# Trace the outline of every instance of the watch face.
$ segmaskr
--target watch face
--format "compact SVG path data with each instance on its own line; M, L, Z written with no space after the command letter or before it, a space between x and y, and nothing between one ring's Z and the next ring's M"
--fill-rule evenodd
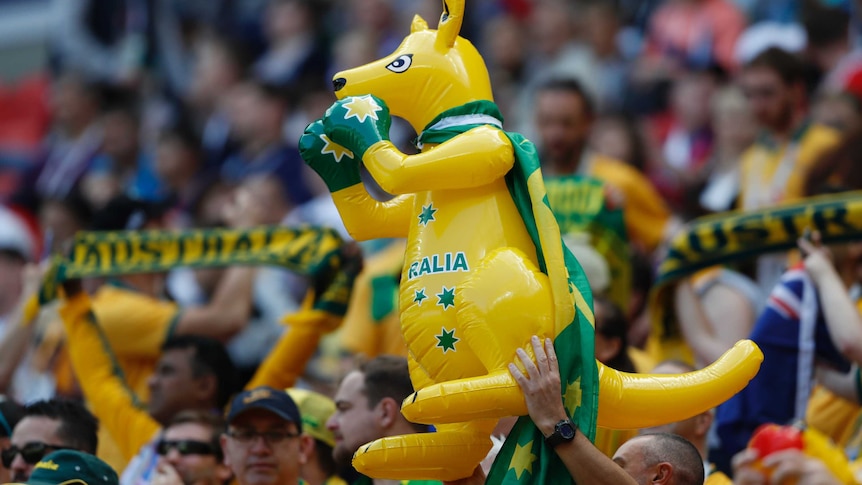
M563 439L570 440L574 438L575 434L575 430L572 425L568 423L564 423L559 426L559 432Z

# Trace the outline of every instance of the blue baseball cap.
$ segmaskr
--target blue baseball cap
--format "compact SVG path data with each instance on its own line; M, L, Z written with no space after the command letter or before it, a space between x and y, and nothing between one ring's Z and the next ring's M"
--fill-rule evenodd
M266 410L287 421L295 423L299 431L302 432L302 420L298 407L291 397L283 390L279 390L266 386L263 386L244 391L236 395L232 400L225 419L229 424L239 415L249 410L256 409Z

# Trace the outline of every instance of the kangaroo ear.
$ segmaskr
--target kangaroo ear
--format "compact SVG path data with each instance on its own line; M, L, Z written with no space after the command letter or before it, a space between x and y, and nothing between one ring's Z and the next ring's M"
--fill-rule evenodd
M435 45L441 49L448 49L453 47L462 25L465 6L465 0L443 0L443 10L438 27L438 31Z
M413 33L421 31L428 30L429 28L427 22L418 14L414 16L412 22L410 32Z

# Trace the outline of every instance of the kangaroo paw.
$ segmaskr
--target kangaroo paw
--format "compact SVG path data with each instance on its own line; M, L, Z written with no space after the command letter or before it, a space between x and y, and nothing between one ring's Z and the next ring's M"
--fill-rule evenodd
M454 380L423 388L407 397L402 403L402 413L409 421L420 423L456 423L489 418L498 418L508 416L518 416L527 414L526 402L518 385L507 370L500 370L485 376Z
M383 438L362 446L353 456L353 467L361 473L372 478L382 479L451 481L471 476L476 467L487 454L491 447L489 436L468 431L440 431L431 433L405 435Z

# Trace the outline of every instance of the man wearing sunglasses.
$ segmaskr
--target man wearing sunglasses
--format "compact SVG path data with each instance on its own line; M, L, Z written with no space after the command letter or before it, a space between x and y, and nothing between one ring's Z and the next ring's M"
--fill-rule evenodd
M61 399L52 399L32 403L26 407L24 418L20 420L13 430L10 446L0 452L3 465L10 470L12 481L23 482L28 480L36 464L46 455L55 451L69 449L95 455L98 444L97 434L98 423L95 417L79 402Z
M232 476L231 470L224 464L224 459L219 440L226 428L222 417L213 413L202 411L185 411L178 414L164 431L156 446L156 450L160 458L152 485L225 485Z
M307 462L307 457L314 445L312 437L302 434L302 421L298 407L286 392L263 386L239 393L232 401L227 413L228 431L220 438L226 463L233 471L238 485L291 485L300 483L300 467Z

